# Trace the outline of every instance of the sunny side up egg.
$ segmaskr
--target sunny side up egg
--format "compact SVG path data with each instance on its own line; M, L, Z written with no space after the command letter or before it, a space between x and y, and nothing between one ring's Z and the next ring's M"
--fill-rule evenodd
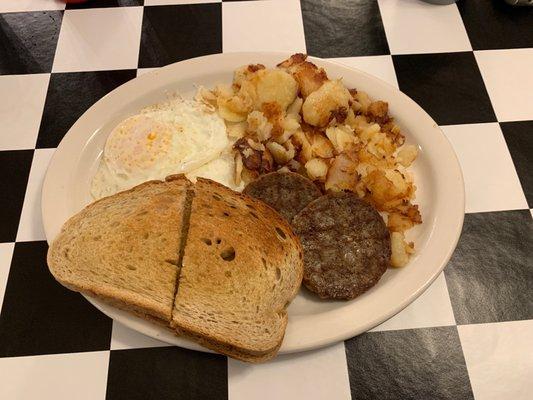
M184 173L192 178L199 176L209 178L236 189L232 180L234 165L233 158L229 153L231 145L227 135L224 121L214 112L199 102L176 99L149 107L123 121L114 128L107 139L100 164L91 184L91 193L94 199L98 199L130 188L148 180L161 179L173 174Z

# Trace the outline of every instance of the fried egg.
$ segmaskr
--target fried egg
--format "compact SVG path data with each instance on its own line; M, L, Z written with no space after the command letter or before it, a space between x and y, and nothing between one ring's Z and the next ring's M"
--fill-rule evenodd
M98 199L132 187L149 180L162 179L169 175L181 173L189 173L217 159L230 144L227 135L224 121L217 114L201 103L177 99L149 107L119 123L111 132L105 144L100 164L91 184L91 193L94 198Z
M235 163L233 154L230 147L217 158L187 174L186 177L195 183L197 177L207 178L215 181L233 189L233 190L241 192L244 188L244 181L237 185L235 182Z

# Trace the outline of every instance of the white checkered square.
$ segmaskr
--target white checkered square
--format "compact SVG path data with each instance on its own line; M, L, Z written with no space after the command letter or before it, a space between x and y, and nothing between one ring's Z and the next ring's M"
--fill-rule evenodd
M464 25L456 5L438 6L417 0L378 0L380 10L391 54L411 54L468 51L472 50Z
M104 400L106 391L107 370L109 359L109 352L93 352L22 357L6 358L0 358L0 376L2 376L2 385L0 385L0 398L5 399L30 400L39 399L70 400Z
M223 1L221 0L145 0L144 3L145 6L169 5L180 5L193 4L216 3L220 3Z
M525 400L531 399L531 391L533 364L533 320L500 323L463 325L458 327L460 338L473 392L476 400L498 400L502 399Z
M263 400L275 399L280 400L291 400L296 399L319 400L323 399L338 400L347 400L351 399L345 348L342 342L332 346L318 350L296 354L282 355L271 361L263 364L255 365L246 364L236 360L228 359L228 390L230 400L246 400L250 399Z
M139 52L143 7L123 7L121 8L102 8L78 10L67 10L64 15L53 66L53 72L72 72L137 68Z
M222 4L223 38L223 52L252 51L275 51L306 52L305 39L300 4L299 0L277 0L273 1L231 2Z
M354 57L334 58L330 60L343 64L349 67L355 68L379 78L398 89L398 84L391 55L383 55L381 56L370 56Z
M497 117L499 122L526 120L533 120L533 48L529 49L499 50L476 51L475 56Z
M0 150L10 150L31 149L35 147L48 86L50 74L27 74L25 75L0 75L0 121L2 121L2 127L0 137Z
M526 200L512 160L500 127L498 123L488 123L484 124L453 125L441 127L452 144L461 164L465 182L466 203L465 211L469 213L521 209L528 209Z
M154 71L160 68L140 68L138 69L137 70L137 77L147 73L149 73Z

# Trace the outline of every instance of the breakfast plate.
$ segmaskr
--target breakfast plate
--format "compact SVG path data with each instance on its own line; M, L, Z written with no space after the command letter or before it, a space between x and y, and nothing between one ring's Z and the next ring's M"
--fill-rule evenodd
M406 135L407 142L419 146L419 155L412 167L417 187L417 199L424 223L409 231L407 238L416 243L416 251L406 267L395 269L389 268L378 284L353 301L327 301L319 299L303 288L288 308L289 322L280 352L287 353L317 348L352 337L370 329L396 314L422 294L444 268L456 245L461 231L464 214L464 186L460 166L451 145L437 125L415 102L395 88L368 74L333 62L310 57L309 60L326 69L330 78L341 78L346 85L364 91L373 98L388 101L390 113ZM178 94L186 98L192 98L198 86L213 87L220 82L231 82L234 70L241 65L257 63L273 66L291 55L284 53L229 53L202 57L173 64L140 76L124 84L101 99L82 115L67 133L54 154L45 177L42 194L42 206L43 222L47 239L51 244L65 221L93 200L90 193L91 181L97 170L106 140L112 129L121 121L147 106L163 101L170 95ZM167 328L153 324L89 296L85 296L94 306L113 319L139 332L168 343L195 350L208 351L197 344L176 336Z

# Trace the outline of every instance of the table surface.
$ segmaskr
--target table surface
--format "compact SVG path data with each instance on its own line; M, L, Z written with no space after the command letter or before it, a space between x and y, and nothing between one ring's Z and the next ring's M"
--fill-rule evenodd
M94 0L84 5L68 6L57 0L1 0L0 5L0 299L0 399L296 399L530 399L533 379L533 173L533 8L512 8L497 0L466 0L450 6L435 6L413 0L270 0L260 1L158 0ZM40 218L40 190L47 165L63 135L80 115L99 98L130 79L153 68L192 57L219 52L274 50L298 51L325 58L332 58L380 77L410 95L437 121L455 148L465 175L467 215L459 245L444 272L418 300L388 321L365 334L321 350L280 357L264 365L248 365L220 356L170 347L132 331L102 315L79 295L64 289L49 275L45 260L47 248Z

